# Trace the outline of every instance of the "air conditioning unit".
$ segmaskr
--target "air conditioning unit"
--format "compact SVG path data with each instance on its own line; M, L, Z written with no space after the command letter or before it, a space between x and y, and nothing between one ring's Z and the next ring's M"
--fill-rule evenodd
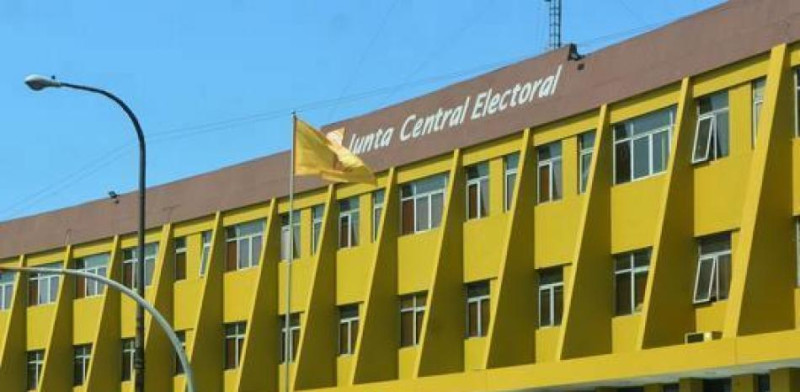
M693 332L685 334L685 343L687 344L704 342L718 339L722 336L720 331L707 331L705 332Z

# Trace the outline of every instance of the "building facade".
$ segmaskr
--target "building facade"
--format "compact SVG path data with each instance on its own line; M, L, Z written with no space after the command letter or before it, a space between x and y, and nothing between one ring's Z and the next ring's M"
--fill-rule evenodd
M407 102L325 127L325 132L344 128L344 145L359 153L378 173L378 185L324 184L312 179L299 179L294 225L288 223L286 152L149 190L145 284L148 299L167 316L185 344L201 391L278 391L285 387L284 370L290 366L292 391L573 391L800 392L800 110L800 3L793 0L733 1L584 57L571 46L506 67ZM131 391L135 304L99 284L60 276L4 274L0 278L0 391ZM0 264L71 267L102 274L135 288L135 194L127 194L116 203L104 200L0 224ZM185 381L164 334L150 321L146 329L147 387L152 391L181 391ZM286 278L289 259L293 267L291 286Z

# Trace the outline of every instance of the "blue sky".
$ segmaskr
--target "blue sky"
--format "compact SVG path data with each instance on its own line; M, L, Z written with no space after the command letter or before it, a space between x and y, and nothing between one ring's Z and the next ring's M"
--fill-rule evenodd
M311 123L321 125L386 106L544 51L547 38L547 3L542 0L471 0L463 1L397 0L284 1L264 0L221 0L112 2L96 0L58 0L54 1L4 0L0 3L0 134L0 221L16 218L104 197L109 189L121 193L135 189L137 157L134 132L121 110L101 97L67 90L32 92L21 82L28 73L56 74L60 80L106 87L127 101L140 118L149 140L149 185L166 183L289 148L292 108ZM667 22L719 4L722 0L564 0L564 41L578 43L581 53L593 51Z

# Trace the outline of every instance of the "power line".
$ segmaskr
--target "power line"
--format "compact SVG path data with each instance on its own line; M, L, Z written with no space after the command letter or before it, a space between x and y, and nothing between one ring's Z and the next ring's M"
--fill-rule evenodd
M368 43L352 71L351 75L343 87L339 95L339 99L347 93L357 78L361 67L371 51L378 38L381 34L387 24L389 18L392 14L396 6L399 2L399 0L394 0L384 15L377 29ZM336 105L332 105L328 115L328 122L332 118L339 106L338 104Z
M342 97L309 102L293 107L287 107L213 122L180 127L149 133L148 142L153 144L185 138L273 120L290 115L294 109L299 113L313 111L349 102L353 102L385 94L393 94L401 88L429 84L473 74L517 62L531 55L525 55L439 75L382 87ZM104 153L75 171L25 197L18 199L1 212L7 220L27 211L41 201L53 196L97 172L125 154L134 144L126 143ZM668 20L594 38L577 43L581 46L588 46L665 25L679 18ZM425 61L418 69L424 67Z

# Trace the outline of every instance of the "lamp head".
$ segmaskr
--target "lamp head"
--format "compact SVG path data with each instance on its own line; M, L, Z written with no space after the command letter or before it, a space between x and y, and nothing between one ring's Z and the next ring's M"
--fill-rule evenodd
M62 87L62 83L58 81L53 77L51 79L41 75L33 74L25 77L25 84L34 91L38 91L50 87Z

